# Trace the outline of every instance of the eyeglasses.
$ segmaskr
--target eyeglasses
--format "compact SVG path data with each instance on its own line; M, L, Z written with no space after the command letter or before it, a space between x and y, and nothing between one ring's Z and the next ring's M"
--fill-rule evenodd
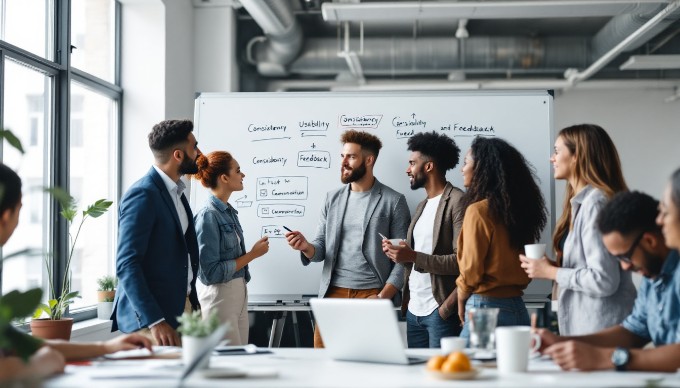
M628 264L632 264L631 258L635 250L639 244L645 232L643 232L635 239L630 248L626 253L618 255L612 255L614 256L620 261Z

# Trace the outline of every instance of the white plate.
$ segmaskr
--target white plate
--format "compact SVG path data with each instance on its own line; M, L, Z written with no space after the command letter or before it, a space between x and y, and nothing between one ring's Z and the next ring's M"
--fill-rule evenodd
M426 373L430 376L437 379L446 380L468 380L473 379L479 374L480 370L475 368L474 368L469 371L465 372L442 372L430 370L426 369Z

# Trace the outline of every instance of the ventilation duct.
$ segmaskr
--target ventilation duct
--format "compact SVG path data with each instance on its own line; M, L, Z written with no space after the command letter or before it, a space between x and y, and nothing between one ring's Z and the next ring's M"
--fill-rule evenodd
M288 1L276 0L241 0L239 1L262 29L266 36L253 38L248 44L247 49L248 60L257 67L259 73L266 76L284 76L289 73L288 66L297 56L302 48L303 36L301 28L295 17Z

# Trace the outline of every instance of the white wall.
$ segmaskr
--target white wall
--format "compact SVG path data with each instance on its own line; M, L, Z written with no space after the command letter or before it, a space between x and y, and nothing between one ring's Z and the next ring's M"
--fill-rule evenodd
M665 103L664 99L673 93L672 89L631 89L609 90L571 90L557 95L555 102L555 126L556 132L567 126L582 123L594 123L603 127L612 138L617 148L621 159L624 176L631 190L641 190L659 199L667 179L674 170L680 166L680 101ZM560 181L555 183L556 193L556 213L560 215L564 198L564 182Z
M230 6L194 8L190 0L122 0L122 86L124 90L123 107L122 192L147 172L154 160L148 147L147 136L153 125L165 119L193 118L195 93L203 91L222 92L236 91L238 87L237 70L235 58L235 21L234 12Z

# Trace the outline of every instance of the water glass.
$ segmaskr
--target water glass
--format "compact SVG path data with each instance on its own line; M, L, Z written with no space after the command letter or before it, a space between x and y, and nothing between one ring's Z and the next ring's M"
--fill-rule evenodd
M470 348L474 349L495 350L495 329L497 324L498 308L484 308L476 307L468 310L468 314L470 338Z

